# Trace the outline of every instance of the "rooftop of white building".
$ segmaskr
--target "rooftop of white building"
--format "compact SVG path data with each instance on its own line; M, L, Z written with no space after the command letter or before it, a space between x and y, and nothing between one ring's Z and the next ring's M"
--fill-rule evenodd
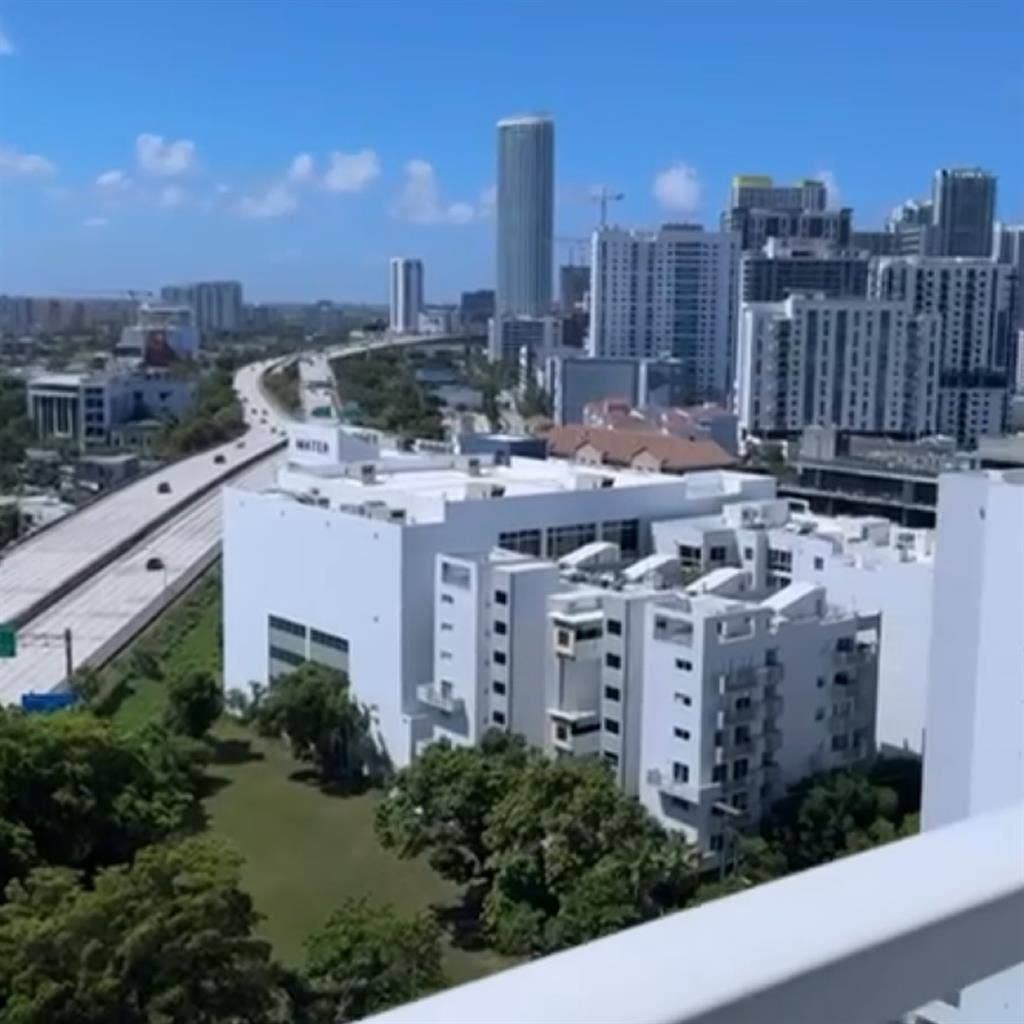
M546 460L516 457L492 461L486 456L377 450L370 458L305 466L291 462L279 471L277 490L333 510L365 514L367 503L379 503L392 510L405 512L405 522L436 522L445 520L445 505L485 499L494 500L611 489L673 487L681 490L680 499L741 494L743 483L757 479L756 475L726 470L697 471L683 477L607 467L587 467L560 460Z

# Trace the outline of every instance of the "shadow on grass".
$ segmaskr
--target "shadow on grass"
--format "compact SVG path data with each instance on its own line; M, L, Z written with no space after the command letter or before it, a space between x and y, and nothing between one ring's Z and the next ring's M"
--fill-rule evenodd
M324 781L317 769L305 767L290 772L288 778L292 781L317 788L324 795L339 797L349 797L362 795L374 787L373 781L368 778L348 781Z
M469 885L456 902L448 904L434 903L430 908L441 927L448 933L452 947L471 952L489 949L481 919L482 903L485 892L485 887Z
M251 740L236 738L222 738L213 736L208 739L211 764L218 765L236 765L264 760L264 753L253 749Z

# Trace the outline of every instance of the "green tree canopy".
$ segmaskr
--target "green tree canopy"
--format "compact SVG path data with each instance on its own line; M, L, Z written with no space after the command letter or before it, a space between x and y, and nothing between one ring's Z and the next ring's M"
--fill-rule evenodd
M224 700L221 686L210 671L194 668L185 671L172 680L168 688L168 703L165 722L172 731L195 738L202 737L219 717L224 709Z
M402 918L391 905L375 906L363 899L348 901L331 915L324 927L307 940L306 978L327 1019L333 1022L350 1020L412 1000L444 986L445 980L441 966L440 929L432 916L423 914L410 918Z
M522 741L491 733L480 748L454 748L444 743L430 745L416 762L401 771L378 812L377 827L382 843L405 857L426 853L434 867L453 880L474 885L486 934L498 951L520 954L545 952L573 945L683 906L696 885L692 853L680 837L667 835L636 801L622 794L603 765L593 760L551 761L526 748Z
M257 917L248 896L239 889L239 859L211 840L190 839L177 845L160 844L140 851L133 865L107 868L98 873L91 888L83 885L80 877L68 869L41 868L7 887L8 902L0 908L0 1014L8 1024L266 1024L292 1020L281 973L271 962L268 944L251 936Z
M141 847L183 829L196 805L200 773L194 749L155 726L131 735L122 734L109 723L85 712L71 711L47 715L26 715L16 710L0 713L0 885L39 864L59 865L91 871L99 867L127 860Z
M372 737L370 712L353 698L345 673L313 663L304 663L293 672L276 679L255 710L255 720L262 735L287 738L297 759L313 763L323 782L355 789L377 779L384 769L381 755Z
M406 858L426 853L432 866L443 876L461 884L486 876L489 851L483 840L489 814L531 756L522 739L492 729L477 747L454 747L447 740L429 745L414 763L398 772L386 797L378 807L376 822L377 834L383 845Z

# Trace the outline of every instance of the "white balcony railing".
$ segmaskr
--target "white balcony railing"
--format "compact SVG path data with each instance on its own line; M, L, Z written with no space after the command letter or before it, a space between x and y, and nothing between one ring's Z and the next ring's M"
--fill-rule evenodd
M960 822L715 901L371 1017L375 1024L621 1024L881 1024L1024 960L1024 803L997 813Z

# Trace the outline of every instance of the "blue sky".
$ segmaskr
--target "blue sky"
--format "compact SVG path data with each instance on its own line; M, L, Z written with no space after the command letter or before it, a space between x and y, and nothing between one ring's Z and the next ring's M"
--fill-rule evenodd
M684 217L715 224L734 172L764 172L783 180L827 171L860 226L877 226L894 203L926 192L935 166L978 163L999 174L999 217L1024 220L1024 4L1006 2L788 3L441 3L183 2L0 2L0 291L41 293L157 286L178 278L238 277L252 299L383 299L389 255L418 255L426 261L427 297L437 302L492 282L494 121L513 112L547 109L556 119L557 235L585 236L597 215L586 195L605 181L627 194L613 214L623 224L644 225Z

